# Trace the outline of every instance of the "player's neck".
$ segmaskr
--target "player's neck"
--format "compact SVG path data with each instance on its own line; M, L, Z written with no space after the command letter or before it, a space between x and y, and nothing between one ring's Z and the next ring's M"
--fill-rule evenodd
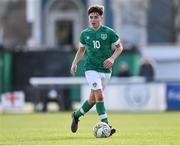
M92 27L93 30L95 31L99 30L102 25L100 25L96 28Z

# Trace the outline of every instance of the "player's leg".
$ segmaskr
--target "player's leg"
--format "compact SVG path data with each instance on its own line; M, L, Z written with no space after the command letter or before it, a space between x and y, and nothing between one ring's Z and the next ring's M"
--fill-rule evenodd
M104 103L104 89L108 83L110 79L111 75L110 73L98 73L97 83L98 83L97 87L94 91L94 93L96 100L96 109L99 116L102 122L104 122L108 124L108 119Z
M102 90L103 89L97 89L99 90L95 90L93 91L96 99L96 110L101 120L101 122L104 122L108 124L108 120L106 110L104 104L104 96Z
M116 129L109 125L108 120L107 114L106 111L104 104L104 98L102 90L97 90L93 92L95 93L94 94L96 99L96 109L99 116L101 120L101 122L105 122L106 123L110 126L111 130L111 132L110 136L114 134L116 131Z
M84 102L81 108L80 108L76 111L72 113L72 118L71 131L75 133L77 131L78 127L79 118L86 113L94 106L95 102L95 98L93 92L91 91L89 98L89 99Z
M92 92L91 92L88 100L86 100L83 104L81 108L80 108L76 111L75 112L75 116L78 118L85 114L86 113L94 106L95 102L95 98Z
M96 100L99 101L101 101L96 103L96 107L98 114L100 113L105 113L104 116L101 117L100 115L100 117L102 122L104 122L108 123L108 119L106 111L104 104L104 90L108 83L109 83L111 75L110 73L99 73L100 77L101 75L101 80L102 90L97 92ZM111 133L110 136L114 134L116 131L116 129L109 125L111 129ZM104 112L103 111L104 108Z

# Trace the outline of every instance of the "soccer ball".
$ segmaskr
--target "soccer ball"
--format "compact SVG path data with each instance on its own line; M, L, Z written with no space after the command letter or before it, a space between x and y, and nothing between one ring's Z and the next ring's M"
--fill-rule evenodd
M111 129L107 123L102 122L98 122L93 128L93 133L96 138L105 138L110 136L111 130Z

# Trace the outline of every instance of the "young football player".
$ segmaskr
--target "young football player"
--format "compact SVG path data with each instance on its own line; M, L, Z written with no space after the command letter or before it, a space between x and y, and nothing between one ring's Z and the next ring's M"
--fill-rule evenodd
M121 53L123 49L121 42L120 44L120 39L116 32L112 29L106 26L102 25L104 7L100 5L94 5L89 7L88 11L88 15L89 21L90 26L81 32L80 37L80 45L72 64L71 69L71 74L74 76L76 72L78 62L83 58L85 51L86 53L86 58L84 67L85 69L85 76L91 90L89 97L89 99L84 102L81 108L76 111L72 113L72 119L71 130L74 134L77 131L78 127L79 118L86 113L96 104L96 110L99 116L101 121L109 124L107 115L104 104L104 96L103 92L106 85L110 79L112 70L112 66L115 60ZM117 131L111 126L111 135Z

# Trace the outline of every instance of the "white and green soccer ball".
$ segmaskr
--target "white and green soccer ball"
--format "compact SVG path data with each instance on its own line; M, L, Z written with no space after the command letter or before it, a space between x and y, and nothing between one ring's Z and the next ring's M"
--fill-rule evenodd
M104 138L109 137L111 133L111 129L109 125L107 123L101 122L99 122L96 124L95 125L93 128L93 133L96 138Z

